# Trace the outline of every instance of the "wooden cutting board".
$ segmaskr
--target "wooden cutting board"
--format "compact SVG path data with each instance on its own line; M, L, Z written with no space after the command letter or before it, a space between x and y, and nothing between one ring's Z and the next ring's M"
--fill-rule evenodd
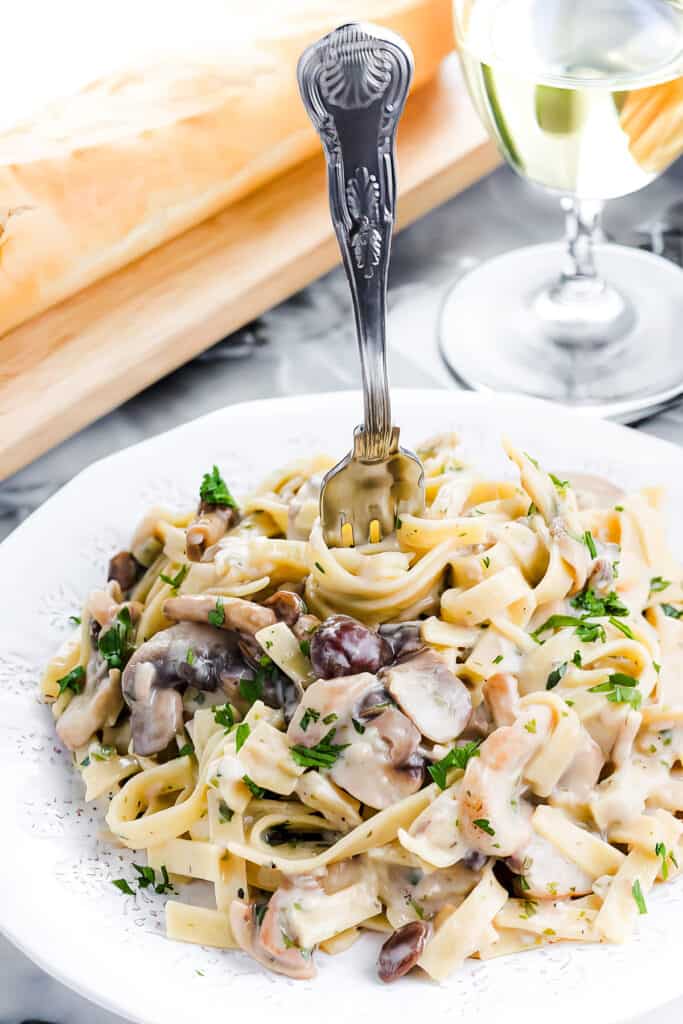
M323 155L292 170L218 215L0 338L0 480L329 270L340 259L329 216ZM471 105L454 57L445 62L437 79L411 96L399 130L399 227L407 225L490 171L499 161Z

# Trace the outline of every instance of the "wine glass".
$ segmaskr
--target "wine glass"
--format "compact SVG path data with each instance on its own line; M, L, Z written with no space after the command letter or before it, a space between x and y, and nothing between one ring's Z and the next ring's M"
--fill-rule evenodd
M651 253L606 243L600 227L604 202L648 186L683 152L683 0L454 0L455 23L463 68L477 112L509 164L525 178L557 194L566 213L566 243L530 246L485 262L461 278L446 296L440 323L440 345L447 364L464 384L474 389L515 391L553 400L629 422L665 404L683 391L683 270Z

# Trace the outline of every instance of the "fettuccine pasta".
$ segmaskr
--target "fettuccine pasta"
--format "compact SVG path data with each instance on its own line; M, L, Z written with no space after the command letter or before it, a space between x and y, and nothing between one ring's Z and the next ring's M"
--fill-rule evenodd
M247 953L270 969L299 979L314 976L316 950L339 955L364 933L380 935L379 978L389 982L418 967L440 982L472 956L487 959L557 942L622 942L630 935L654 885L678 875L683 849L683 572L666 545L662 493L653 489L629 495L593 478L562 479L506 442L518 480L488 480L464 461L457 437L446 434L422 447L427 502L424 516L397 515L395 533L372 545L330 549L317 518L321 477L332 463L324 457L302 460L275 474L238 505L216 466L203 477L197 511L151 510L135 532L130 549L112 557L108 582L86 600L78 626L46 669L40 690L81 773L89 800L108 795L107 827L116 842L147 855L134 877L114 880L124 896L148 887L165 896L169 938Z

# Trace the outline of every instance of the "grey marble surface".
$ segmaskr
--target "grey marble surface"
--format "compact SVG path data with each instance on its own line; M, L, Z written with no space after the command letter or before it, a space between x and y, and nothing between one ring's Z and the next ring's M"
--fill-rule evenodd
M226 404L258 398L358 387L358 367L346 288L340 271L334 271L264 316L252 326L220 344L67 441L0 485L0 538L82 468L105 455ZM559 238L563 226L556 201L521 182L508 170L503 168L399 235L395 242L390 291L390 367L392 383L400 387L454 387L453 381L441 361L434 338L440 300L451 281L475 262L522 245ZM33 1018L69 1024L114 1024L116 1018L95 1008L56 983L0 938L0 1024L11 1024ZM607 232L619 240L630 238L638 226L656 221L671 204L683 196L683 162L644 192L610 204L606 220ZM637 427L656 436L683 443L683 403ZM638 1024L678 1024L683 1018L683 1002L641 1019Z

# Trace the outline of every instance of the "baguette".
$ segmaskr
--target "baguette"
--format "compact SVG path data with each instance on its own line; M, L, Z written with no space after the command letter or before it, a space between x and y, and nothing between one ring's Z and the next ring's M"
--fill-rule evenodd
M414 49L417 86L431 77L444 56L454 47L449 0L288 0L284 26L281 0L259 0L259 14L248 41L241 40L239 52L163 62L110 76L43 110L34 118L0 135L0 334L129 263L210 216L317 151L320 145L300 101L295 74L298 57L306 45L339 23L359 16L383 24L404 36Z

